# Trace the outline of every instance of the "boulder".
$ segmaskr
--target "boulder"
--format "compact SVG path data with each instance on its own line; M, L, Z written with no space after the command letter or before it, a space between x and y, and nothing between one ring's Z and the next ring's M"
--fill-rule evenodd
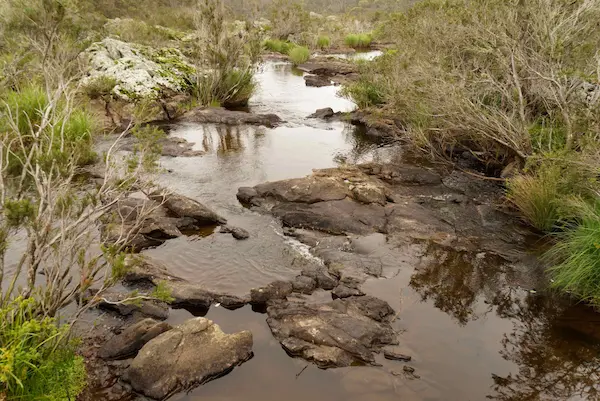
M195 387L228 373L235 367L250 359L252 355L253 336L249 331L245 331L233 334L226 334L215 324L210 320L203 318L194 318L162 334L145 344L133 361L123 377L130 384L134 390L148 397L161 400L181 391L188 391Z
M169 324L162 322L158 322L149 318L141 321L127 328L122 332L109 340L103 345L99 352L99 356L104 359L110 360L121 359L126 359L132 357L149 341L172 328Z
M110 311L115 312L124 317L136 317L138 316L149 317L161 320L167 319L169 315L169 308L166 303L157 301L143 300L138 303L127 303L125 304L118 302L127 298L128 294L108 294L104 296L105 300L102 300L98 305L99 308Z
M365 294L359 289L342 284L340 284L332 290L332 295L336 298L348 298L354 296L361 296Z
M288 296L293 292L293 287L292 283L285 281L275 281L264 287L252 289L250 293L251 303L257 305L263 305L270 301L275 300L279 300L284 299Z
M376 364L374 354L384 345L397 343L396 334L389 323L394 314L392 308L384 301L366 296L348 298L343 300L339 299L329 303L313 305L284 301L273 302L267 309L268 317L267 322L274 336L288 353L311 361L323 368L351 366L357 364Z
M292 282L293 292L305 294L311 294L317 288L317 283L315 279L306 276L300 275L295 278Z
M210 123L232 125L262 125L268 127L275 127L283 121L275 114L255 114L246 112L229 110L222 108L200 108L198 109L194 109L184 114L180 119L181 121L199 123Z
M335 116L336 114L333 110L332 108L324 108L322 109L318 109L312 114L308 116L308 118L312 118L327 119Z
M338 283L337 279L333 278L328 275L321 269L304 269L301 273L302 276L310 277L316 281L316 286L324 290L331 290L335 288Z
M196 70L187 60L179 50L174 48L156 49L146 46L124 42L113 38L107 38L93 44L86 50L85 55L89 61L89 68L87 77L83 81L84 86L91 85L98 79L112 79L116 84L112 90L113 94L117 97L129 101L133 101L139 98L160 98L165 90L176 93L185 91L195 76Z
M358 73L358 68L355 64L337 59L322 59L320 60L311 60L308 62L298 66L299 69L310 74L329 77L339 75L346 75Z
M311 87L318 87L331 86L332 84L331 80L328 78L323 76L315 75L305 75L304 78L306 86Z
M174 298L172 305L180 307L190 307L208 309L212 304L217 303L228 309L236 309L249 303L249 299L227 294L220 294L205 290L195 284L178 281L168 283L171 297Z
M224 225L226 226L221 226L220 231L222 233L230 233L235 239L240 240L248 239L251 235L246 230L238 227L234 227L229 225Z
M164 207L177 216L182 218L186 217L194 219L196 223L206 225L226 224L226 219L218 215L213 211L196 200L181 195L160 190L157 190L149 195L149 198L163 205Z

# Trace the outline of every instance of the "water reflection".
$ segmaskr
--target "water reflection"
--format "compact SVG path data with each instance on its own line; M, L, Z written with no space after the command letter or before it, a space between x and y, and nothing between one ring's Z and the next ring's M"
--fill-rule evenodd
M583 400L600 399L600 316L584 305L576 305L552 292L531 293L516 286L518 273L500 258L492 255L450 251L434 244L428 248L425 256L410 280L410 287L419 294L422 302L432 302L435 307L452 317L461 326L466 328L470 323L484 317L488 320L502 319L512 322L513 328L502 335L498 349L499 354L503 360L514 364L510 372L491 371L491 393L486 398L503 401L548 400Z
M487 398L506 401L571 399L592 400L599 399L600 380L600 321L598 315L583 305L574 306L550 296L542 296L530 295L521 300L513 299L497 309L497 313L502 317L514 320L514 330L504 335L500 355L506 360L515 363L517 368L514 372L504 376L493 374L493 394Z

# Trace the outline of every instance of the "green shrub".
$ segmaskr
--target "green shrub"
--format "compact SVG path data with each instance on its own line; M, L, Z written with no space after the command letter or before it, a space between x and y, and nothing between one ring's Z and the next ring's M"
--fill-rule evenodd
M54 319L38 317L37 306L32 298L25 299L18 297L0 309L0 386L9 400L37 400L66 401L75 399L85 386L86 381L85 368L82 358L76 355L74 351L75 344L66 339L67 328L58 326Z
M345 44L350 47L355 48L359 47L358 46L359 40L359 36L355 34L350 34L345 37Z
M290 59L294 65L298 65L307 62L310 57L310 52L308 48L306 47L300 46L296 46L298 47L295 47L289 51L289 57Z
M86 83L83 89L84 93L91 99L101 99L99 98L107 99L111 97L113 90L117 84L116 78L105 76L100 76Z
M245 106L257 87L253 70L248 69L244 70L234 70L226 71L221 74L207 74L199 77L196 89L194 94L203 105L218 104L228 107Z
M579 298L600 305L600 203L590 203L583 200L578 200L578 207L580 214L578 221L570 226L562 233L558 235L558 241L546 255L546 258L555 264L549 270L553 280L553 286L569 292Z
M331 44L330 38L327 36L319 36L317 39L317 47L323 50L329 48Z
M290 42L274 39L269 39L264 42L264 47L269 51L288 55L287 54L291 51L290 50L297 46L295 44Z

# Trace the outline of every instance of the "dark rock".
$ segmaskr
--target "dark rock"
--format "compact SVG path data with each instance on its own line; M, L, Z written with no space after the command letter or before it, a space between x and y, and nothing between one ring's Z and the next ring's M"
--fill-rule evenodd
M169 324L162 322L160 323L152 319L147 318L127 328L119 334L105 343L99 352L99 356L104 359L125 359L133 356L149 341L172 328Z
M293 288L292 283L285 281L275 281L264 287L255 289L251 289L250 295L252 304L261 305L265 304L272 300L279 300L284 299L288 296L293 292Z
M317 284L316 280L310 277L305 276L301 275L296 277L292 282L293 291L297 293L308 294L312 294L316 288Z
M149 342L143 347L135 358L126 372L124 379L130 383L133 389L149 397L161 400L181 391L188 391L197 386L219 377L252 357L252 334L248 331L232 334L226 334L213 322L204 318L194 318L160 335Z
M222 233L230 233L236 239L241 240L248 239L251 235L244 229L227 225L223 226L221 226L220 231Z
M412 357L410 356L395 352L395 351L388 350L384 350L384 357L389 360L401 361L408 362L412 360Z
M240 202L240 203L249 205L252 203L252 199L258 196L258 192L253 188L249 187L242 187L238 189L237 198Z
M154 285L160 281L177 282L181 282L184 280L172 274L169 271L162 263L144 256L134 256L125 259L126 272L123 281L129 284L136 285Z
M165 192L166 191L156 191L148 195L151 199L161 204L172 213L179 217L184 217L193 218L197 223L206 225L219 224L226 224L226 219L218 215L210 209L199 202L190 198L178 194Z
M174 299L172 305L180 307L190 307L207 309L214 303L218 303L228 309L235 309L248 304L249 299L227 294L219 294L205 290L194 284L183 282L179 282L175 281L168 284L170 290L170 294Z
M369 163L358 166L359 168L367 174L374 175L383 180L393 185L417 185L421 186L430 185L438 185L442 184L441 176L435 172L422 167L403 164L387 164Z
M348 62L337 60L312 60L298 66L299 69L310 74L322 76L327 76L346 75L353 74L358 72L358 68L355 64Z
M319 269L304 269L301 274L303 276L309 277L315 280L317 287L326 290L332 290L337 286L338 282L335 278L333 278L326 274L323 270Z
M346 298L354 296L361 296L365 294L360 290L361 289L349 287L343 284L341 284L336 287L332 290L332 295L337 298Z
M325 119L333 117L335 114L332 108L322 108L324 109L319 109L315 111L316 112L308 116L308 118L314 118Z
M117 302L127 298L127 294L118 294L116 297L106 296L107 300L102 300L98 305L99 308L115 312L124 317L141 316L155 318L161 320L167 319L169 315L169 309L166 303L157 301L142 300L139 304L128 303L124 304Z
M304 78L306 86L313 87L318 87L331 86L332 84L331 80L328 78L323 76L313 75L306 75Z
M192 110L184 114L180 119L181 121L199 123L211 123L231 125L241 125L245 124L256 125L263 125L269 127L273 127L281 123L282 121L276 114L255 114L239 111L234 111L221 108L201 108Z
M324 368L350 366L357 363L364 364L376 364L373 353L378 351L381 346L388 344L397 344L396 334L387 321L377 321L361 313L364 307L354 305L358 302L365 303L357 298L349 298L342 300L336 300L330 303L318 305L310 305L285 301L274 302L267 309L268 317L267 321L274 335L290 354L312 361L320 367ZM380 301L382 309L372 312L376 316L384 316L389 306L384 301Z

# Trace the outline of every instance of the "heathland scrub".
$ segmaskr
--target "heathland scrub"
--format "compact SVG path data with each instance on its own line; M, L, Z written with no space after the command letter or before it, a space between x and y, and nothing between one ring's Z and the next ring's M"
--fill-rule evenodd
M556 0L470 2L462 0L442 1L432 0L418 3L406 12L394 14L374 32L377 39L395 42L395 48L365 67L359 79L346 85L344 92L362 107L374 107L401 120L413 144L436 157L453 158L465 152L477 156L481 172L506 179L507 198L522 214L524 221L545 233L551 233L556 245L547 257L555 286L587 300L600 303L600 238L598 233L600 189L598 179L600 172L600 57L599 2L583 0L568 2Z

